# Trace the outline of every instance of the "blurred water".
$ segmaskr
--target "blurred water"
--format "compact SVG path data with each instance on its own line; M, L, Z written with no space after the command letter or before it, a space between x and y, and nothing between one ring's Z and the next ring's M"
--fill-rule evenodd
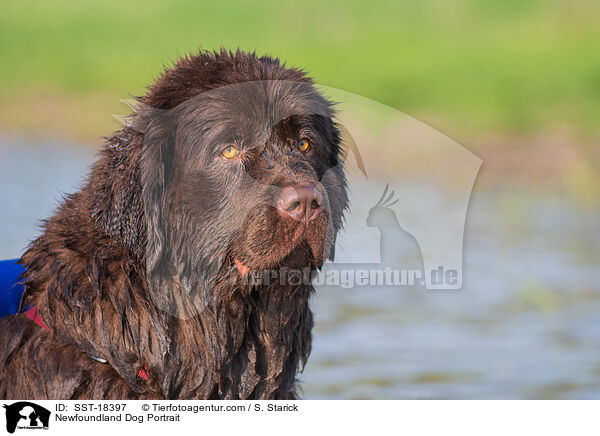
M556 195L507 188L483 191L476 188L471 201L465 238L464 285L460 291L428 291L421 289L359 288L319 287L312 303L316 321L312 355L301 378L306 398L600 398L600 271L600 223L597 210L579 209L569 199ZM29 241L39 234L38 220L48 217L59 200L61 192L73 192L82 181L94 154L90 149L57 142L32 143L16 138L0 138L0 258L17 257ZM378 232L363 225L368 209L380 195L357 180L351 180L353 209L336 249L340 259L347 259L358 251L365 262L378 261ZM443 216L444 212L436 192L430 187L398 182L396 188L419 192L424 215Z

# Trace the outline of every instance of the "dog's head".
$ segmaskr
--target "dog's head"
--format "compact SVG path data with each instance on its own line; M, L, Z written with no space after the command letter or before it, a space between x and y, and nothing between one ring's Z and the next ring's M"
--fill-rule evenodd
M141 187L142 204L138 203L134 189L119 196L119 183L112 182L110 200L99 199L96 215L109 230L138 252L142 249L149 270L179 276L184 287L190 286L189 277L199 274L207 284L213 282L218 272L228 267L243 274L252 269L267 269L281 267L320 267L326 258L332 258L336 233L340 228L347 198L341 160L340 134L334 122L332 104L315 89L310 79L298 70L285 68L276 60L243 53L202 53L180 60L150 87L147 95L141 99L128 127L109 140L109 150L120 150L136 156L128 165L112 155L113 164L128 167L129 178ZM142 207L144 220L140 223L132 214ZM143 226L145 237L137 235ZM115 208L111 203L121 203L121 208ZM119 216L126 216L127 224Z

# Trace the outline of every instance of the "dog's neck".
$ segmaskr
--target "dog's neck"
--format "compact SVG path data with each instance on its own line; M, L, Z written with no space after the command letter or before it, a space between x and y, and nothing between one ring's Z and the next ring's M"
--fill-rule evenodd
M264 285L251 288L226 281L218 284L212 289L213 298L195 315L187 319L179 318L161 309L154 303L143 263L134 253L102 230L91 215L80 207L85 193L78 193L65 202L56 215L47 222L44 234L32 243L22 260L26 267L27 290L23 304L36 304L44 321L59 339L76 347L81 351L104 359L137 389L170 398L287 398L294 397L294 381L298 367L304 363L310 351L312 318L308 303L312 288L309 284L286 288ZM139 368L147 367L149 376L146 381L138 377Z
M220 307L208 308L196 317L180 324L184 331L190 324L190 333L202 331L204 335L203 343L195 340L199 352L205 359L204 368L195 368L192 373L198 370L205 373L195 373L199 390L196 396L219 398L289 398L294 395L293 386L298 366L304 364L310 351L312 322L312 315L308 306L308 299L312 288L305 286L285 290L277 286L260 286L250 291L244 287L218 290L229 292L229 297L220 303ZM214 374L221 378L210 383L199 383L203 379ZM201 392L212 385L218 388L218 392ZM205 332L207 327L216 329L214 333ZM179 354L182 362L186 360L186 356ZM207 342L216 339L217 343L211 344ZM213 370L210 365L216 365Z
M198 398L290 398L295 396L293 386L299 365L303 365L308 357L311 341L312 317L308 302L313 286L303 285L285 287L268 285L250 286L234 274L210 287L201 300L195 299L196 303L166 307L164 303L186 299L175 290L182 289L178 282L168 277L162 280L155 277L149 280L155 305L149 312L163 315L166 339L152 356L157 359L156 365L162 368L163 390L169 397ZM168 298L161 300L157 297L157 293Z

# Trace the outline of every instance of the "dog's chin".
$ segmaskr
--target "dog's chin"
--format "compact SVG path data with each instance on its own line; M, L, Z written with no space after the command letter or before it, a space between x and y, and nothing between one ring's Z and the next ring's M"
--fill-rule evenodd
M308 240L303 240L295 247L278 263L277 267L286 267L292 269L302 269L308 267L321 267L324 261L323 254L323 244L315 243L311 244Z
M325 236L320 234L314 234L308 233L288 244L280 244L270 247L268 255L258 255L241 252L233 254L239 271L244 273L250 270L258 270L277 269L284 267L295 269L300 269L308 267L322 267L326 256L325 251Z
M321 267L324 261L323 250L323 243L302 240L296 245L289 249L282 247L274 250L270 256L254 256L234 255L234 259L237 266L241 273L245 273L251 270L262 270L277 269L284 267L295 269L301 269L307 267Z

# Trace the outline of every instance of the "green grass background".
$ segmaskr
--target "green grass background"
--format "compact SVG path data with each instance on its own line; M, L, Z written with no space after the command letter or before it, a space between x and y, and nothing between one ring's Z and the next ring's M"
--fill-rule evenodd
M600 113L600 2L596 0L529 0L323 1L308 0L291 2L258 0L209 2L188 0L161 1L59 0L7 0L0 9L0 104L12 105L19 94L43 89L71 96L100 95L121 96L141 94L148 83L178 55L201 48L237 47L275 55L310 72L320 84L345 89L377 100L460 134L492 131L515 134L541 130L558 123L571 126L579 132L596 132Z

